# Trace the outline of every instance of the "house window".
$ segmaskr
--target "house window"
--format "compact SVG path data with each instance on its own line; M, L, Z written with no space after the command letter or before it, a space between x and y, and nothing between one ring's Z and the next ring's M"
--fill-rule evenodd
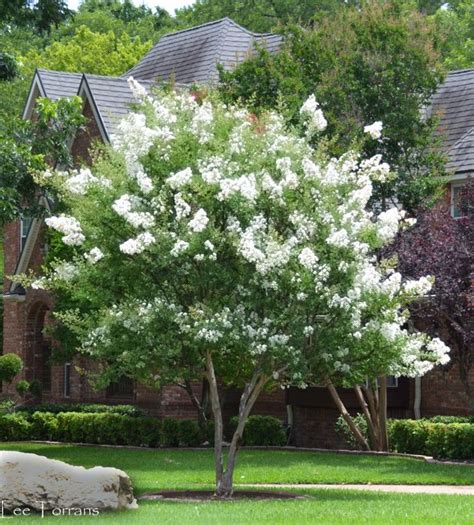
M467 193L465 184L461 183L457 184L451 184L451 212L452 216L456 219L468 216L472 211L472 204Z
M134 391L134 384L132 379L126 376L122 376L121 378L114 382L108 385L106 393L107 397L124 398L132 398Z
M21 251L23 251L29 231L31 227L33 219L32 217L22 217L20 223L20 247Z
M63 394L65 398L66 398L70 397L71 393L71 363L65 363L64 366L64 381Z

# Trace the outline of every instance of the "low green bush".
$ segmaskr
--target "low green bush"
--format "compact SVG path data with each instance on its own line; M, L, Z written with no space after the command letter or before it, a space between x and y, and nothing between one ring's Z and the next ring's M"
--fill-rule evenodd
M444 416L438 415L440 416L435 416L428 418L423 418L423 421L426 421L434 423L443 423L447 424L458 423L469 423L474 424L474 416Z
M199 426L197 422L193 420L185 419L187 420L180 420L178 428L178 438L180 446L199 446L205 441L205 437Z
M287 438L281 421L275 417L269 416L256 415L249 417L243 433L242 446L282 446L286 444ZM229 423L228 431L228 439L230 440L237 427L238 421L238 417L232 417Z
M362 450L362 447L355 437L342 415L340 415L336 422L335 427L336 432L343 438L347 445L350 450ZM367 441L369 441L369 435L367 421L362 413L357 413L353 418L354 422L357 426Z
M92 413L107 413L124 415L132 417L142 417L147 415L145 411L132 405L110 405L86 403L44 403L42 404L25 406L18 409L19 410L30 413L39 412L47 412L57 414L61 412Z
M175 447L179 446L179 429L180 425L178 420L169 418L165 418L162 422L161 439L161 445L165 447Z
M18 355L11 353L6 354L0 355L0 382L10 383L18 373L22 370L23 366L23 361Z
M57 432L58 424L56 415L49 412L35 412L29 418L32 425L31 433L34 439L39 440L57 440Z
M25 415L16 413L9 414L0 414L0 441L20 441L34 438L32 435L32 425Z
M389 427L391 448L397 452L430 455L437 458L447 459L470 460L474 459L474 423L449 423L433 422L429 420L392 420Z

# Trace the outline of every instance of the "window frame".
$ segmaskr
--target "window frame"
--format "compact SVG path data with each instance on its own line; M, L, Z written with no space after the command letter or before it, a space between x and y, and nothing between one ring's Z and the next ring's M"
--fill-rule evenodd
M462 219L468 217L472 207L468 202L467 209L468 207L467 213L463 213L463 210L460 208L458 208L460 215L455 215L456 208L455 201L456 197L455 195L456 191L463 187L468 183L468 179L462 179L464 180L459 180L451 182L450 187L450 209L452 218L456 220Z
M63 375L63 397L66 398L70 398L71 396L71 376L72 366L71 362L66 362L65 364L64 362Z
M24 250L28 236L32 226L34 218L32 217L25 217L21 216L20 221L20 254ZM26 221L30 222L29 223L28 227L25 232L25 230L24 226Z

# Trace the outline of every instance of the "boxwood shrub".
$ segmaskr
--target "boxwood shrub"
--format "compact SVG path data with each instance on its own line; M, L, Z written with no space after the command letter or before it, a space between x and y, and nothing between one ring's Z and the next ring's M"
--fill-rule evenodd
M390 436L391 448L397 452L430 455L437 458L447 459L474 460L474 423L450 423L432 422L432 420L391 420L390 425Z
M281 446L285 445L287 441L286 435L282 423L279 419L271 416L255 415L250 416L245 427L242 440L242 445L247 446ZM237 427L238 421L238 417L232 417L229 423L228 431L228 439L230 440Z
M0 414L0 441L18 441L31 439L32 431L32 424L25 415L17 413L10 414Z
M36 412L47 412L55 414L62 412L93 413L107 413L124 415L132 417L142 417L147 415L144 410L132 405L110 405L86 403L43 403L41 404L24 406L17 409L17 411L26 412L32 414Z

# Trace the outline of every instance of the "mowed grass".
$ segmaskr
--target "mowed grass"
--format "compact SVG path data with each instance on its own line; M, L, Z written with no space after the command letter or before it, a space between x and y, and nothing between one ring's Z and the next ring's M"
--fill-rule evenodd
M474 485L474 466L428 464L422 460L401 457L373 456L270 450L240 450L238 457L234 483L284 483L375 484L381 483L394 484L443 484ZM35 453L77 465L88 467L99 465L117 467L127 472L131 476L137 494L156 490L214 483L213 450L148 449L137 450L87 446L34 444L30 443L0 444L0 449Z
M34 516L27 518L14 518L11 523L53 525L65 523L69 525L91 525L95 523L125 525L258 525L262 524L283 525L363 525L472 525L474 521L474 496L464 496L387 494L353 491L325 490L299 491L307 497L303 500L272 500L220 502L141 502L138 510L101 514L97 517L72 517Z
M102 514L93 517L35 515L23 518L13 517L14 523L51 525L62 523L78 525L106 524L129 525L168 524L179 525L233 525L248 524L256 525L270 523L275 525L328 524L350 525L357 524L383 525L418 524L439 524L474 525L474 500L473 496L374 493L363 491L283 489L304 495L306 499L292 500L274 500L215 502L140 502L138 510ZM474 467L426 464L422 461L408 458L359 456L288 451L241 450L234 479L238 483L382 483L405 484L474 484ZM49 445L29 443L0 444L0 450L16 450L35 453L87 467L98 465L119 467L132 477L136 494L170 488L211 488L214 479L212 450L131 450L100 447L79 447L71 445Z

